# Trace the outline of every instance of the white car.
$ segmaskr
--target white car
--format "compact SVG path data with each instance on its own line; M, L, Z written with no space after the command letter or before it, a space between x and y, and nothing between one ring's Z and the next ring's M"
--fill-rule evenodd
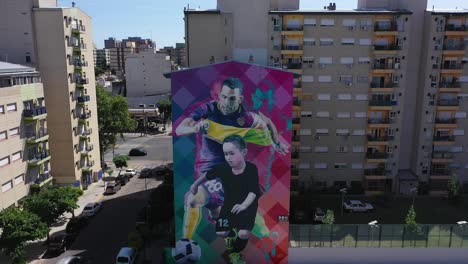
M325 213L323 212L321 208L316 208L314 216L314 220L315 222L319 222L322 223L325 217Z
M126 169L125 174L126 175L132 177L136 175L136 170L134 169Z
M84 208L82 214L84 216L90 217L95 215L101 208L102 204L98 202L93 202L95 203L88 203Z
M371 212L375 209L374 208L370 203L364 203L358 200L351 200L343 203L343 207L346 211L351 212Z

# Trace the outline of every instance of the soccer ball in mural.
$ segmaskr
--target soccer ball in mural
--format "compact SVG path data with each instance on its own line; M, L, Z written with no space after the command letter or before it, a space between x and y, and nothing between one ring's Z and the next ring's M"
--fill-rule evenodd
M182 239L178 241L177 241L174 249L172 249L172 255L174 259L177 264L192 263L196 263L201 257L201 249L198 243L192 240L186 239Z

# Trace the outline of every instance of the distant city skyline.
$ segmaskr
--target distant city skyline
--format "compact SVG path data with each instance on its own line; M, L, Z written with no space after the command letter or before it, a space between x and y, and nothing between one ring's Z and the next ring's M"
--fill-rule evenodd
M207 9L212 9L216 8L217 0L207 0L165 1L135 0L131 1L121 0L101 0L97 1L81 0L59 0L59 5L65 7L71 7L73 1L78 7L92 17L93 25L93 38L97 48L103 48L105 39L112 37L119 39L136 36L144 38L150 38L156 42L157 49L161 49L165 46L175 46L176 43L184 43L184 16L183 11L184 7ZM330 2L335 2L337 5L337 9L354 9L357 5L357 0L342 0L338 1L322 0L301 0L300 9L321 9ZM433 6L437 9L468 9L468 1L464 0L428 0L428 10Z

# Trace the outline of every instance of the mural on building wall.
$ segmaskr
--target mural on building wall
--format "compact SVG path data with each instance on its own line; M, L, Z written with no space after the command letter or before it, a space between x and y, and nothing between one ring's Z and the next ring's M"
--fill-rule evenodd
M293 74L283 71L237 62L227 62L188 70L172 73L174 173L176 245L172 252L175 263L187 263L195 261L199 263L287 263L289 226L288 221L289 209L291 132Z

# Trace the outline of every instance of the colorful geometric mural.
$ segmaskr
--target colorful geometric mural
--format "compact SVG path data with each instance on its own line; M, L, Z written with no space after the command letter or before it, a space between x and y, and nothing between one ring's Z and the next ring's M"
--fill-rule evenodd
M227 62L172 73L172 101L175 205L176 247L172 252L176 263L182 263L196 260L200 263L287 263L289 226L288 222L290 189L291 137L293 74L284 71L238 62Z

